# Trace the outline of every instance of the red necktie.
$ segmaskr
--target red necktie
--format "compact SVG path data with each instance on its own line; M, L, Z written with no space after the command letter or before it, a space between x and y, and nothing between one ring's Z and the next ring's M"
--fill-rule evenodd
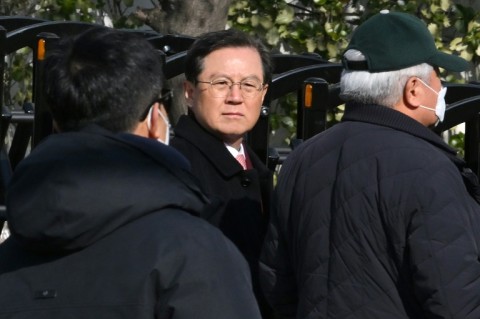
M243 168L245 170L247 169L246 160L244 155L242 154L238 154L236 157L236 159L240 164Z

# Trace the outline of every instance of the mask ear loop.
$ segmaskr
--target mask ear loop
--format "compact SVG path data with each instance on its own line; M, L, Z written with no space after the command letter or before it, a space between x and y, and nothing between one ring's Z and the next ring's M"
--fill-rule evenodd
M158 141L166 145L169 145L171 124L168 119L159 109L158 112L158 113L164 122L166 127L165 132L165 140L163 140L160 138L159 137ZM151 128L151 117L153 109L153 105L152 105L149 110L147 116L147 126L150 131Z
M158 112L163 121L164 121L166 129L165 130L165 141L161 141L161 139L159 139L159 141L164 143L165 145L169 145L170 135L171 125L167 117L159 110L158 111Z
M441 122L443 122L446 108L445 97L447 89L446 87L442 86L440 90L441 91L436 92L432 87L425 83L422 79L418 78L424 85L437 95L437 102L435 108L428 107L423 105L419 105L419 107L432 111L436 114L437 118L437 121L434 126L436 126Z
M151 117L153 108L153 104L149 109L147 116L147 126L150 131L151 128Z
M438 92L436 91L429 85L420 78L416 78L421 82L428 88L438 96L440 91L441 91L441 90ZM443 86L442 87L443 89Z

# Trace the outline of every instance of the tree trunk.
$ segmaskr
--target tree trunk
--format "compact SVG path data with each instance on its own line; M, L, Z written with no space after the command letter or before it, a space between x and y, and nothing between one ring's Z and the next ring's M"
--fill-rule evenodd
M205 32L225 29L228 17L228 10L232 0L157 0L154 8L150 9L146 9L138 8L134 15L154 30L162 34L175 34L193 36L197 36ZM175 125L179 116L187 112L183 90L184 75L182 75L169 80L169 86L174 90L174 95L172 109L169 115Z
M228 9L233 0L158 0L158 6L147 13L147 18L145 23L158 32L168 34L179 34L195 36L208 31L225 29L227 23Z

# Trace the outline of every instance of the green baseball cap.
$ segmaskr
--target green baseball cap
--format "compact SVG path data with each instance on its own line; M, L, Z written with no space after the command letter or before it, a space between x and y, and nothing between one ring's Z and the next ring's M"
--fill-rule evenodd
M371 72L377 72L392 71L401 69L424 63L451 71L459 72L469 69L469 63L465 60L457 56L448 54L437 50L434 39L424 22L412 15L404 13L394 12L389 12L385 10L380 13L373 16L357 27L353 34L350 42L345 51L351 49L355 49L359 51L366 57L366 61L347 61L344 56L342 63L346 70L363 70Z

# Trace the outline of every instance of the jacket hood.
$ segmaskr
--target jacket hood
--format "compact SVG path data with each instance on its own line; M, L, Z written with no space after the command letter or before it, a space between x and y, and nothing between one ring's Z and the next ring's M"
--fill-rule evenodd
M37 251L55 253L77 250L88 246L121 226L134 220L167 207L185 210L192 213L201 211L208 201L187 172L188 162L176 151L155 141L127 134L114 135L97 127L91 127L79 132L65 133L50 136L16 167L8 188L6 200L8 221L12 236L27 248Z

